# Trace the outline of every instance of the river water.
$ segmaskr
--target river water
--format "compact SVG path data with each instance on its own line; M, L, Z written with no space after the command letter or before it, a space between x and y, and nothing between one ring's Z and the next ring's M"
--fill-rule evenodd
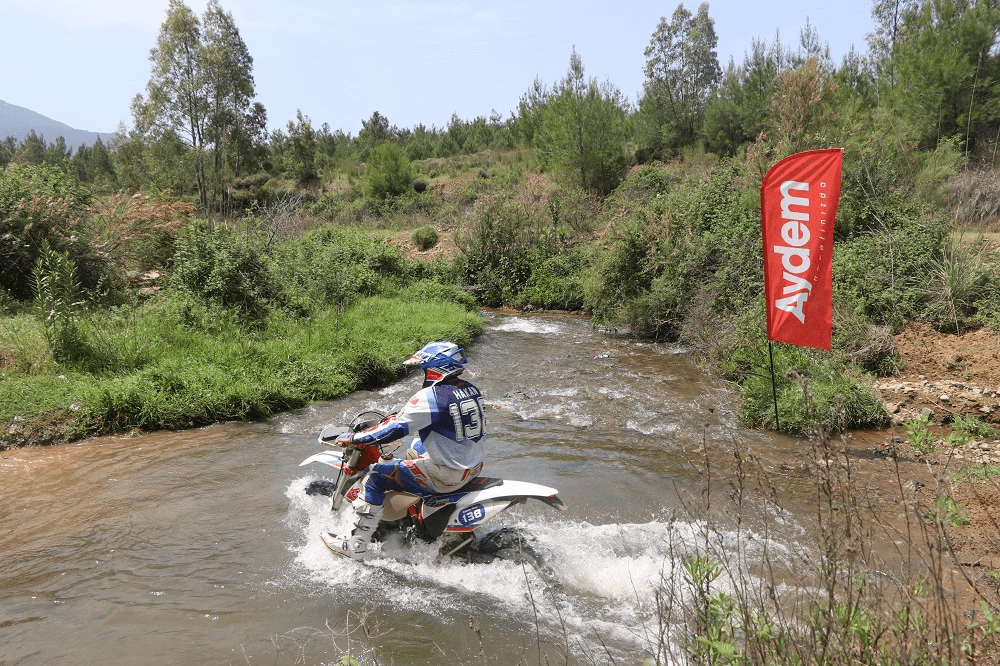
M711 382L678 348L601 335L583 318L486 314L486 330L469 351L469 376L486 395L489 445L486 474L555 486L570 509L563 514L535 501L503 514L503 523L522 526L552 570L546 576L507 562L479 565L435 562L431 546L361 564L332 557L318 538L321 530L345 526L349 514L331 515L326 498L304 496L304 485L324 472L298 464L319 449L315 435L327 423L346 423L359 411L402 403L420 384L416 376L377 392L363 392L256 423L223 424L197 430L92 439L75 444L0 452L0 664L228 664L334 663L347 651L369 664L565 663L638 664L656 648L656 587L676 573L674 561L703 542L705 524L684 507L698 499L700 447L722 450L735 436L780 455L802 442L738 429L729 387ZM782 539L792 544L802 528L790 517Z

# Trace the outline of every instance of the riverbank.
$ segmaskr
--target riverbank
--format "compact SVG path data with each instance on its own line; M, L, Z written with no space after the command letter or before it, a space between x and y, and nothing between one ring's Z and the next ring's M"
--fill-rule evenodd
M48 353L40 324L29 319L8 320L2 331L17 342L9 347L35 357L32 366L18 368L18 356L5 357L0 385L0 449L24 445L61 443L101 434L189 428L227 420L254 420L316 401L339 398L358 389L384 385L401 376L401 362L419 346L432 339L447 338L466 345L483 329L479 313L453 301L409 298L404 294L397 298L369 297L342 311L332 308L319 309L306 319L273 312L263 327L249 329L233 321L215 320L210 331L185 326L167 300L154 301L124 315L103 315L108 327L91 330L92 337L118 350L134 350L136 357L131 367L92 372L66 369L44 357Z

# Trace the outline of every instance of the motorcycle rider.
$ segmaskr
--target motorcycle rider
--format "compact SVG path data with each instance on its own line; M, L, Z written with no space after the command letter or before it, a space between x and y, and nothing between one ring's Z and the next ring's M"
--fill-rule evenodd
M437 340L426 345L405 361L403 365L420 367L424 372L423 387L396 413L391 415L376 426L360 433L342 433L334 443L345 448L350 445L376 446L395 441L412 434L417 434L407 452L407 459L383 461L370 465L363 481L363 492L352 504L355 514L353 528L349 535L323 534L322 539L334 553L355 559L363 559L381 518L386 492L396 491L419 496L456 491L481 473L485 453L484 420L480 390L471 383L459 378L467 361L462 349L452 342Z

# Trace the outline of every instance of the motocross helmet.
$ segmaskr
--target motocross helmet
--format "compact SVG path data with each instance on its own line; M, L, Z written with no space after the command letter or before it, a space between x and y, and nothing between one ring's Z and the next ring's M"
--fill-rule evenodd
M443 340L436 340L426 345L403 362L403 366L415 366L424 370L425 374L425 386L435 383L449 377L457 376L463 372L467 359L463 353L464 349L451 342Z

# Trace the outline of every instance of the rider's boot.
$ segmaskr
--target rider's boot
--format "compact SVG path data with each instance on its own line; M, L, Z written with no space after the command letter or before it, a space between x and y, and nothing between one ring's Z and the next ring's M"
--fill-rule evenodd
M321 538L331 551L339 555L358 560L363 559L366 553L383 514L383 507L379 505L371 505L359 498L352 506L355 512L354 526L349 535L343 536L332 533L323 533Z

